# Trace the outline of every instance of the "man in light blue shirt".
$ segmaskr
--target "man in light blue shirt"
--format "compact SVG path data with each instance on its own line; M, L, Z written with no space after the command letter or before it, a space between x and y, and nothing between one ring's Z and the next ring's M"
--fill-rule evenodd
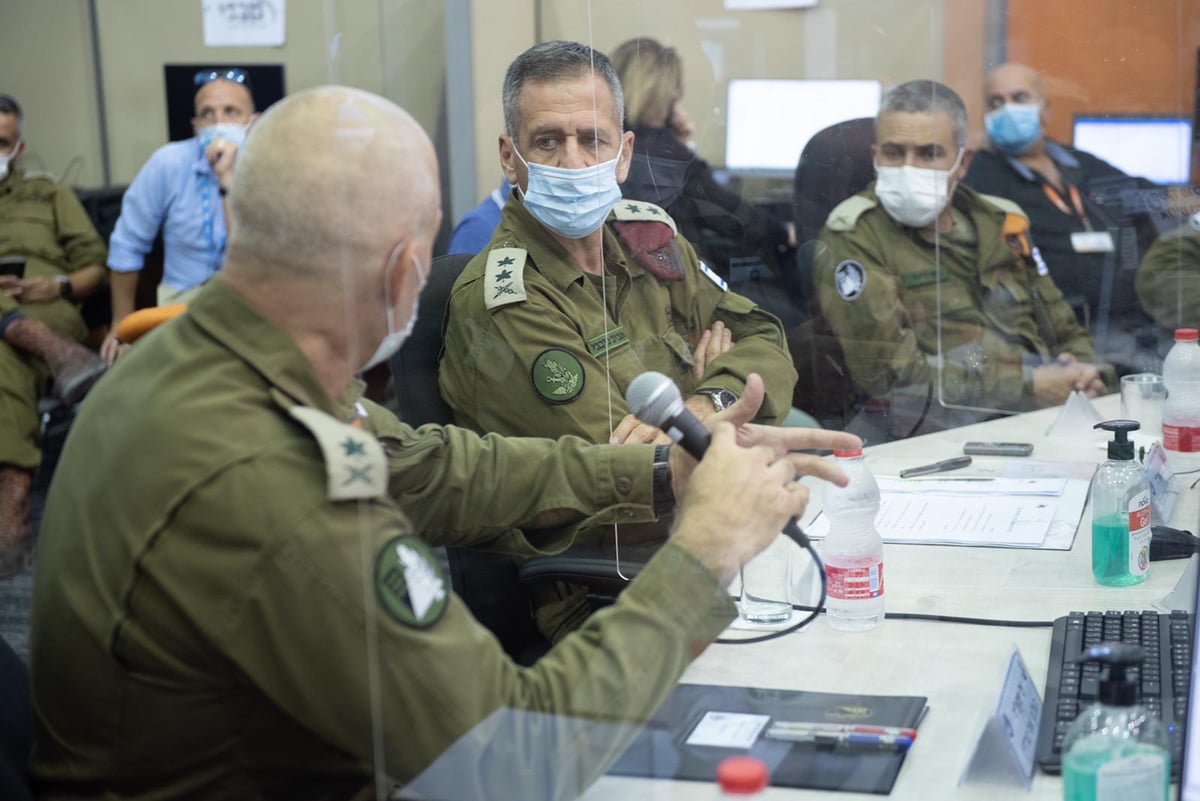
M502 175L499 187L493 191L461 219L452 232L448 247L448 254L462 253L474 255L482 251L489 243L501 218L501 211L512 187Z
M197 72L193 124L197 136L160 147L144 165L124 195L121 213L109 243L113 316L110 332L100 352L110 363L123 348L116 338L117 324L134 309L139 273L161 227L165 248L163 276L157 295L159 305L184 302L220 269L224 255L227 225L224 197L232 183L234 161L249 124L257 116L246 73L235 69Z

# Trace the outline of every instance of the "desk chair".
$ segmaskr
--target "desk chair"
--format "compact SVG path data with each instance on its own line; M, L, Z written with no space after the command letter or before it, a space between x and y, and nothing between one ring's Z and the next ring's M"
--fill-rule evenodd
M829 428L844 428L866 399L850 376L839 341L818 308L812 274L813 265L819 253L819 236L829 215L838 204L865 188L875 178L871 148L874 141L874 118L859 118L830 126L813 136L803 150L795 173L793 198L798 245L797 254L798 280L806 296L811 299L811 318L788 332L788 344L799 376L792 405L811 414Z
M34 797L30 786L29 765L33 736L33 718L29 675L23 662L6 640L0 637L0 797L6 801L33 801Z

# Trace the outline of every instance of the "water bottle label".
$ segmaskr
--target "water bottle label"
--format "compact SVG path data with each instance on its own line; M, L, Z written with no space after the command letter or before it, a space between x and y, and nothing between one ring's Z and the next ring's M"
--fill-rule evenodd
M883 562L855 567L826 566L827 584L827 593L830 598L841 600L867 600L881 597L884 591Z
M1190 453L1200 452L1200 427L1192 426L1182 426L1164 423L1162 428L1163 432L1163 443L1165 448L1170 451Z
M1132 497L1129 502L1128 509L1129 531L1128 570L1131 575L1138 576L1143 575L1148 571L1149 550L1152 533L1150 518L1151 513L1150 492L1146 490Z

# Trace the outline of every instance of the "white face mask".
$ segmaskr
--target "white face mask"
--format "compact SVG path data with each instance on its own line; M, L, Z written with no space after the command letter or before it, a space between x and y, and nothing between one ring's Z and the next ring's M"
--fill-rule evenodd
M959 170L964 150L960 149L955 162L947 171L910 166L888 167L876 165L877 178L875 192L889 215L900 224L918 228L927 226L935 220L949 201L953 188L950 178Z
M21 148L21 141L19 140L9 154L0 154L0 180L4 180L9 175L12 161L16 158Z
M390 303L391 293L391 277L394 263L405 243L399 243L394 250L385 268L384 281L385 302L388 304L386 309L387 331L371 357L363 366L359 372L363 372L387 360L400 349L413 330L418 315L419 299L414 300L405 330L398 331L395 327L395 312ZM414 255L414 265L420 276L420 288L424 286L428 273Z

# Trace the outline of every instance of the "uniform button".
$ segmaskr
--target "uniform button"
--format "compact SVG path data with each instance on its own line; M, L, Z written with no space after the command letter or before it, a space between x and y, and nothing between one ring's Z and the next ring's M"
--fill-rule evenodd
M632 518L634 515L634 511L630 509L621 509L620 512L621 516L627 518Z
M632 488L632 482L630 478L623 476L616 479L616 488L619 493L623 495L626 495L630 493Z

